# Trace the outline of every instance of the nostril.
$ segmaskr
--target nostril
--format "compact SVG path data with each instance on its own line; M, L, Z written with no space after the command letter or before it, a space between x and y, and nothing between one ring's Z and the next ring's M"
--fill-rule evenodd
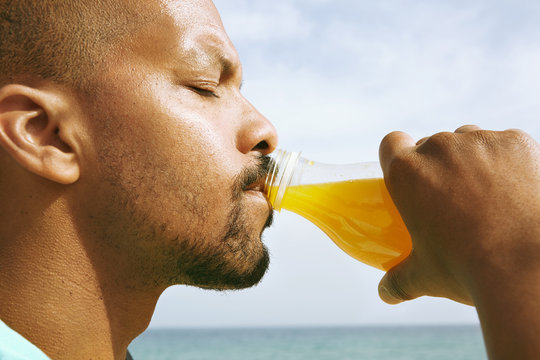
M263 140L264 141L259 142L253 149L254 150L268 150L269 146L267 142Z

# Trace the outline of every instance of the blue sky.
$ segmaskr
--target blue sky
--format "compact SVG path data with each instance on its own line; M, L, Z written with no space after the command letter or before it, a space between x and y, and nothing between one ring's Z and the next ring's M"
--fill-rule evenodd
M426 1L416 0L215 0L226 28L238 51L244 66L244 93L253 104L274 123L280 136L280 148L302 152L306 158L331 163L347 163L377 159L378 145L383 136L392 130L403 130L418 138L442 131L451 131L464 124L472 123L491 129L521 128L540 140L540 2L532 0L513 1L487 0ZM257 326L477 323L474 309L442 299L424 298L397 306L388 306L378 299L376 288L383 273L355 261L343 253L316 227L298 216L284 212L277 216L276 225L265 233L264 240L273 255L270 270L259 287L238 292L220 293L185 287L172 287L161 298L151 326Z

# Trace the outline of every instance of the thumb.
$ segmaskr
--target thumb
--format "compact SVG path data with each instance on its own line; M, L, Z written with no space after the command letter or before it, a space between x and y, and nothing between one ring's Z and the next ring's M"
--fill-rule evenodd
M385 302L389 304L395 304L414 299L422 295L418 290L415 284L416 280L413 274L414 264L412 253L408 258L387 272L380 282L378 289L380 298Z

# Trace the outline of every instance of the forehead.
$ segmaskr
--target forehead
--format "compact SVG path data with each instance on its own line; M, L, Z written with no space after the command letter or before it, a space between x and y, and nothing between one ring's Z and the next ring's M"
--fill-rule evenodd
M211 0L161 0L161 6L163 13L171 17L180 26L184 26L190 24L194 24L198 23L203 24L216 24L223 27L218 11Z
M132 50L140 56L153 62L171 61L177 64L184 65L192 64L201 67L214 66L217 62L223 67L227 67L238 62L238 56L234 47L225 31L219 14L211 0L160 0L159 14L154 22L149 24L130 40Z

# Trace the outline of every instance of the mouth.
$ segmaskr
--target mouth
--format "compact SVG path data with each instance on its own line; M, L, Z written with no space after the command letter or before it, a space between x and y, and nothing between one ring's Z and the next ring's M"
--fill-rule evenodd
M259 192L263 193L265 185L265 177L259 177L259 178L245 186L243 190L246 191L252 191Z
M236 189L235 196L241 196L241 194L248 194L252 196L256 196L268 202L265 192L266 182L268 175L270 160L268 156L261 156L256 159L257 161L252 167L244 169L237 178L236 182L239 186Z
M271 226L273 222L273 209L269 200L267 197L265 190L266 179L266 175L264 176L260 176L254 181L243 187L244 194L248 195L262 204L264 203L267 210L268 211L265 224L264 225L261 232L265 229Z
M266 204L270 209L272 208L264 190L265 188L265 177L262 177L251 183L243 189L245 194L249 194L257 197L264 201Z
M260 181L258 181L251 184L247 186L244 190L245 191L251 191L260 192L262 193L264 189L264 180Z

